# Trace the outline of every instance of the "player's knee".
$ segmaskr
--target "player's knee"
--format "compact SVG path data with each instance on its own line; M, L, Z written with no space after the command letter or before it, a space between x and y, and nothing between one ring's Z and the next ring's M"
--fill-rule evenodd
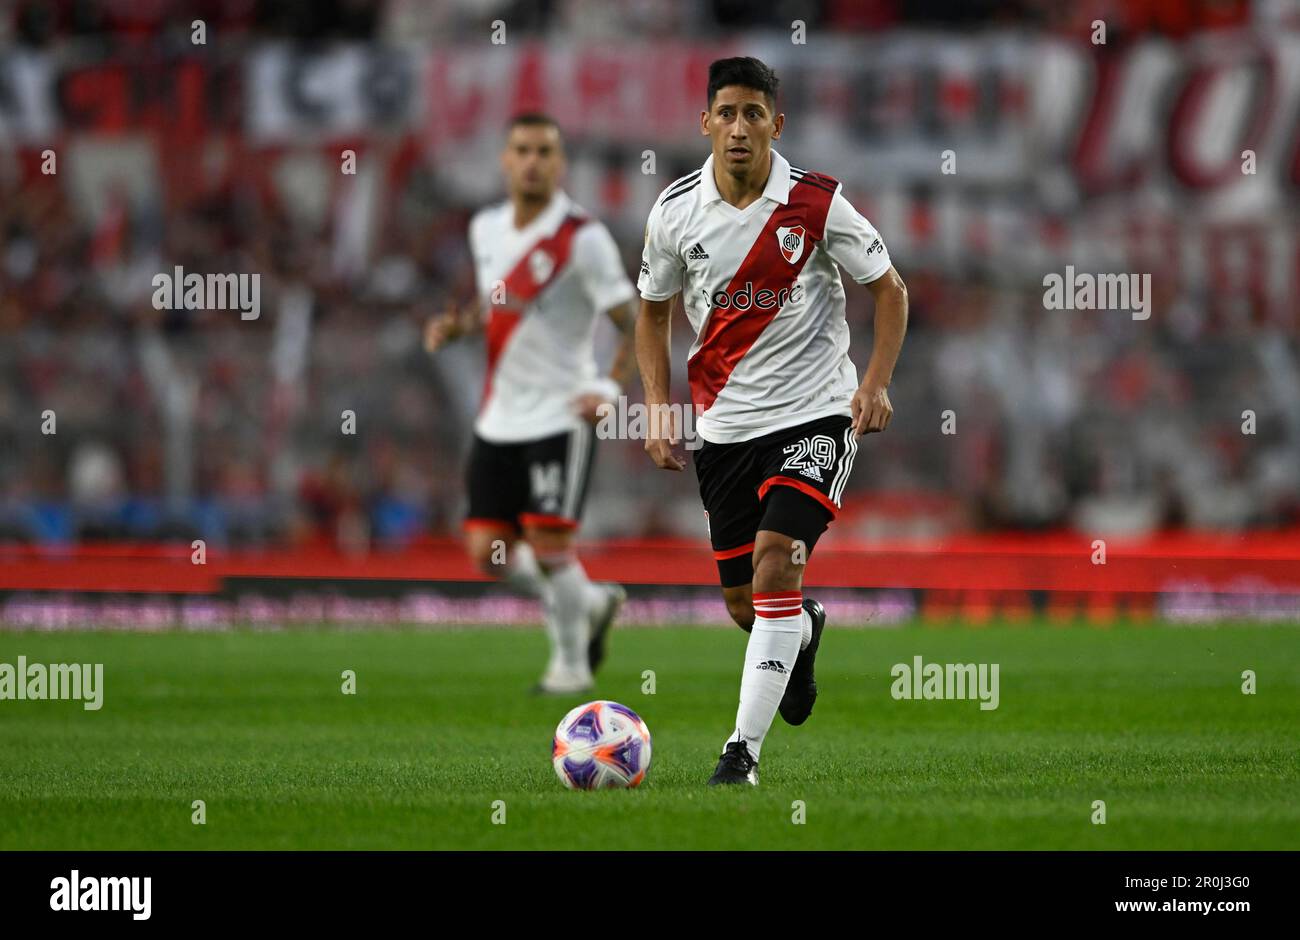
M756 548L754 558L754 574L753 587L755 592L765 592L789 590L797 590L801 587L802 573L802 566L795 563L793 549L786 545L773 543Z
M488 551L472 551L470 555L470 560L479 572L493 578L499 578L503 576L505 568L505 564L495 562L492 553Z
M748 597L742 598L726 598L726 605L728 613L736 624L744 631L749 632L752 628L755 616L752 602Z
M508 559L508 555L512 539L506 537L504 533L496 533L489 536L485 533L466 541L466 551L469 559L480 572L490 577L497 578L503 576Z

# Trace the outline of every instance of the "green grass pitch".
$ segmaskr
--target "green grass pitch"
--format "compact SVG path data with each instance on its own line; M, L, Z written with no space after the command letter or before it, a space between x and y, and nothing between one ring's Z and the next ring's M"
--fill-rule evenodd
M835 630L832 620L819 657L820 698L811 721L799 729L777 722L763 749L758 790L705 788L733 719L745 636L733 629L647 629L618 631L594 696L622 701L647 719L655 751L647 783L635 791L568 792L557 781L549 762L549 741L560 716L580 699L542 699L527 694L546 655L540 630L376 631L201 634L0 633L0 662L103 662L103 710L87 713L78 702L0 701L0 849L1300 849L1300 635L1294 626L1135 627L1022 626ZM1000 663L1000 706L987 712L972 701L895 701L889 669L917 655L932 663ZM340 692L345 669L356 670L357 695ZM1257 672L1257 694L1243 695L1241 673ZM206 825L191 823L194 800L206 802ZM656 694L642 694L644 669L655 671ZM1091 822L1095 800L1106 802L1106 824ZM496 800L505 801L505 825L492 822ZM793 823L795 800L804 801L804 824Z

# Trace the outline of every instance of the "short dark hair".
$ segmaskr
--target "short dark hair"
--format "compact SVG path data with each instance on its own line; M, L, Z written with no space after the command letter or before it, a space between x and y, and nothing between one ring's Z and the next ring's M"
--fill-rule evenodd
M555 119L546 114L539 112L525 112L516 115L511 120L507 128L507 133L518 127L533 127L542 126L555 128L558 134L559 126Z
M717 91L723 87L734 85L749 88L763 93L768 99L769 105L774 109L779 80L771 68L757 58L751 57L734 57L716 60L710 64L708 76L708 108L711 110Z

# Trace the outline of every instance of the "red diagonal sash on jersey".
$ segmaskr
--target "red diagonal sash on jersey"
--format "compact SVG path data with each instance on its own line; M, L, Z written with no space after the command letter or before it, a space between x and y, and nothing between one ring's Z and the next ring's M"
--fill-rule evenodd
M487 346L487 368L482 402L486 404L490 394L492 382L499 359L528 305L562 273L570 257L574 235L589 219L579 215L569 215L563 220L554 233L541 239L523 254L515 266L504 279L505 303L491 305L485 331Z
M792 288L817 242L822 239L833 192L823 187L794 182L791 187L787 204L776 208L728 285L727 291L733 295L747 283L752 282L751 298L764 289L776 292ZM713 311L699 348L688 362L688 377L697 414L711 407L736 366L781 309L758 310L752 305L744 311L733 306ZM776 233L778 228L804 226L805 236L800 255L791 262L784 255Z

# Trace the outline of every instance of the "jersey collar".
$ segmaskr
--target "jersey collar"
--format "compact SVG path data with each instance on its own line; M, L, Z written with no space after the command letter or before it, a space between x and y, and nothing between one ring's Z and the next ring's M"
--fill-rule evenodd
M565 191L557 188L545 208L527 225L522 229L515 229L513 222L514 207L511 201L507 200L505 204L511 233L517 236L528 236L540 231L549 231L556 227L569 213L573 205L572 201Z
M788 203L790 184L790 163L774 149L771 152L771 166L768 181L760 198L767 199L783 205ZM699 192L700 205L704 206L723 199L717 188L713 173L714 158L711 153L702 168Z

